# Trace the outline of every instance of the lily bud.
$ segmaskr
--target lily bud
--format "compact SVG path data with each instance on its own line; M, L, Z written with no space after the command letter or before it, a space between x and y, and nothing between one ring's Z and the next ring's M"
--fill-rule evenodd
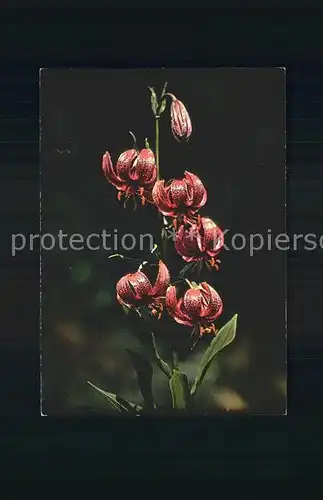
M176 140L184 139L188 140L192 132L192 125L191 120L186 108L183 103L179 100L172 94L169 93L165 95L172 97L172 102L170 110L171 114L171 128L173 135Z

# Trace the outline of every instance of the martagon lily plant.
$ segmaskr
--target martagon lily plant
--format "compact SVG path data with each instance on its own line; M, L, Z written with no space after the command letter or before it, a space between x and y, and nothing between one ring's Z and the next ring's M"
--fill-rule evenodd
M145 138L145 148L139 150L134 134L130 132L134 142L133 148L122 152L115 163L107 151L102 157L102 168L105 178L117 191L117 198L126 209L132 201L133 209L148 204L153 205L159 214L161 228L160 245L155 244L147 258L135 269L121 277L116 285L116 297L126 314L133 315L145 325L146 334L139 336L148 353L146 358L140 353L128 350L136 372L139 386L143 397L141 402L128 401L118 395L106 391L88 381L89 385L101 394L117 412L133 415L158 412L159 406L152 393L153 364L162 371L168 381L173 411L188 411L194 407L194 398L197 390L203 381L207 371L218 352L234 340L237 326L237 313L222 328L217 326L223 310L223 301L216 289L206 281L200 281L202 270L209 271L210 276L219 270L220 262L218 256L224 244L224 234L220 227L211 219L200 214L207 201L207 190L198 176L192 172L184 171L181 178L165 180L161 175L159 152L160 135L159 125L162 114L168 109L172 134L177 141L186 143L192 134L192 122L185 105L171 93L166 93L167 81L158 99L155 88L149 87L151 105L155 126L155 144L153 150ZM181 369L177 354L173 352L172 364L167 362L159 355L154 335L149 326L159 319L168 314L176 323L187 327L191 353L201 337L207 335L211 339L197 368L195 378L191 381ZM167 266L167 246L171 243L185 265L173 279ZM121 258L134 264L135 260L115 253L108 258ZM188 279L187 275L193 275L194 279ZM155 268L155 278L151 276Z

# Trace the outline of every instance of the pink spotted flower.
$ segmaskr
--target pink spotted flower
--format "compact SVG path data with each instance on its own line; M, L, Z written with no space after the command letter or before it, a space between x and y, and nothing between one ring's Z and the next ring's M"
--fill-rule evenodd
M224 244L224 233L210 218L204 217L200 217L198 221L185 225L181 225L178 230L175 237L175 248L178 254L187 262L192 262L205 261L212 267L218 268L219 261L215 258L220 252Z
M182 216L189 218L205 205L207 198L207 192L202 182L195 174L185 171L183 179L172 179L168 181L160 180L156 182L152 191L153 200L158 210L165 216L177 217Z
M122 277L117 283L116 288L117 300L124 306L130 308L137 308L143 306L147 306L153 315L160 317L164 306L165 294L170 282L170 275L167 267L160 259L159 264L157 277L153 285L144 271L138 271L134 273L130 273Z

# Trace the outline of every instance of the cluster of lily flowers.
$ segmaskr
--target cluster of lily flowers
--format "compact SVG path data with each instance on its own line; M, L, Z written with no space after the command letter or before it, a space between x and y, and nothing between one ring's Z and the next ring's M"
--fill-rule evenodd
M142 205L148 203L154 205L162 217L167 230L174 229L174 246L177 252L186 263L206 265L209 270L214 269L218 270L220 262L217 258L224 244L224 233L212 219L200 215L199 211L207 202L207 192L200 178L193 173L185 171L182 179L160 179L154 152L148 147L140 150L133 148L122 153L114 165L108 151L102 157L102 169L106 178L117 190L117 198L124 201L124 207L131 198L137 207L136 198L140 200ZM160 318L165 309L177 323L191 327L200 335L217 332L214 322L221 314L223 309L223 302L217 291L205 281L199 284L185 280L189 288L179 297L175 284L171 284L170 273L165 263L159 259L157 278L153 284L141 265L136 272L127 274L120 279L116 286L117 301L125 307L139 311L141 307L147 307L153 316ZM171 127L174 137L179 140L183 138L188 139L192 131L191 121L184 104L169 93L172 99L171 110Z

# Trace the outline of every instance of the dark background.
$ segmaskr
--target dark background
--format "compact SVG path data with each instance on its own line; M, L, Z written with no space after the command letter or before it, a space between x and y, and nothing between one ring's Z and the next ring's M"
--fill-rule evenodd
M232 249L230 239L235 234L267 233L270 228L273 235L285 232L285 69L220 68L211 70L121 70L43 69L40 74L41 108L41 152L42 232L56 234L60 228L67 235L118 231L120 240L123 233L143 234L150 231L158 239L159 223L155 209L151 205L134 212L131 207L125 209L116 199L116 190L106 182L101 171L101 155L108 149L115 161L122 151L133 146L128 130L135 133L139 146L144 148L144 137L154 144L154 122L150 107L148 86L155 86L159 94L165 81L169 82L168 89L186 104L193 121L193 132L188 144L177 143L171 135L168 111L161 118L160 143L161 178L182 177L185 168L200 176L208 190L208 201L201 213L211 216L223 229L229 229L227 244ZM107 390L134 399L140 397L132 369L124 349L130 346L138 348L122 310L115 300L114 284L122 275L138 267L134 264L107 259L108 251L65 251L57 250L42 252L42 272L43 412L50 415L109 410L85 383L88 379ZM281 414L285 412L286 371L285 333L286 251L264 249L249 257L249 247L241 251L223 251L221 271L207 276L224 299L224 312L217 324L222 325L238 311L239 321L236 341L220 357L220 366L214 368L201 393L201 407L211 412L223 410L223 406L248 413ZM171 353L166 349L173 336L185 343L189 329L159 323L156 327L158 341L166 357ZM183 358L183 367L193 378L199 358L210 338L204 338L191 362ZM163 388L163 375L156 374L156 398L168 404L167 387ZM175 255L169 263L174 277L185 263ZM144 259L146 255L137 248L132 255Z

